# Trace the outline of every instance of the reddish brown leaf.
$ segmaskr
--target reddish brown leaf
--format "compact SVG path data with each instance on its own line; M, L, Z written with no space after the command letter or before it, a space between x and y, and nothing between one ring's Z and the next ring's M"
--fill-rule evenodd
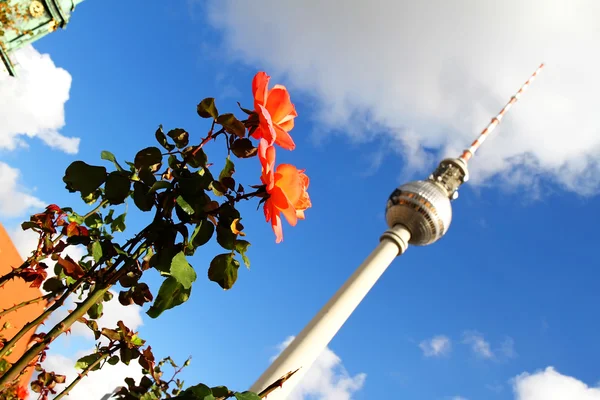
M81 266L74 261L71 257L67 255L66 258L58 257L57 263L62 267L66 275L74 279L78 279L84 276L85 272Z
M46 210L49 211L56 212L60 214L62 213L62 209L58 206L56 204L52 204L48 206L47 205Z

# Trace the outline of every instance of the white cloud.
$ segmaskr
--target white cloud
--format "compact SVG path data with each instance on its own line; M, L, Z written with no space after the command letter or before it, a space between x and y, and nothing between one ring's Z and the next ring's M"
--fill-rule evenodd
M46 206L42 200L28 193L26 189L21 186L19 182L20 174L19 170L11 167L5 163L0 161L0 189L0 216L9 217L16 217L21 215L33 208L42 208Z
M473 352L480 357L486 359L490 359L494 357L494 353L492 351L489 343L484 339L483 335L478 332L474 331L466 331L463 336L463 343L470 345Z
M589 52L600 40L597 24L600 3L594 0L572 2L545 0L489 2L429 0L417 2L405 0L345 1L343 8L336 0L308 0L300 2L261 0L242 2L231 0L210 0L209 17L214 26L222 30L231 56L274 75L279 83L284 75L285 83L313 96L320 131L325 134L331 126L357 140L372 140L376 135L408 157L408 167L422 166L425 147L453 155L467 146L542 61L548 67L511 112L472 163L472 182L478 182L496 173L510 185L527 185L535 188L540 177L550 177L567 189L583 194L595 194L600 187L600 132L595 119L600 81L596 78L600 65L600 57Z
M69 92L71 84L71 76L66 70L56 67L48 54L41 54L30 45L13 53L12 57L17 65L18 78L14 78L7 75L0 76L0 139L0 149L13 150L21 146L27 146L22 137L37 137L49 146L71 154L77 153L80 139L62 136L59 131L65 124L64 108L66 102L69 98Z
M450 339L446 336L442 335L438 335L430 339L422 341L419 346L423 352L425 357L440 356L448 354L451 350L451 343Z
M576 378L560 374L552 367L548 367L544 370L532 374L524 373L516 377L513 381L513 388L516 400L600 400L600 389L591 387Z
M363 387L366 378L366 374L360 373L354 376L350 376L344 367L340 357L327 347L307 372L299 383L290 394L286 387L285 383L280 390L283 399L283 394L287 394L286 399L291 400L348 400L352 399L352 395ZM294 337L289 337L278 347L280 352L290 344Z

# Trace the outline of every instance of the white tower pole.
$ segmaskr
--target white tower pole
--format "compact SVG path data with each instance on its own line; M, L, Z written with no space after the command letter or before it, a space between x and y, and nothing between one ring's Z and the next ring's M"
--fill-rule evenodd
M281 389L276 390L268 395L268 400L281 400L286 398L326 347L395 258L406 250L410 236L409 232L403 225L397 225L382 235L380 243L344 284L300 333L278 357L254 384L250 390L256 393L261 391L278 379L288 373L300 368L292 377L287 380Z

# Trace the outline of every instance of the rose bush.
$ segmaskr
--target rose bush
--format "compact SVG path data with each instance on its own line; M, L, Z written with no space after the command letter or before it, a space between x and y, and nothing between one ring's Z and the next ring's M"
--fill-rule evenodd
M103 315L103 303L111 299L114 290L118 291L118 299L122 306L151 304L147 313L152 319L189 300L197 273L187 259L213 238L226 251L213 257L208 268L208 278L228 291L236 282L241 261L249 267L248 249L251 243L246 240L241 215L236 206L240 201L258 198L279 244L283 239L281 214L293 227L311 205L308 193L309 179L303 171L290 164L276 165L276 146L292 151L296 147L290 134L297 114L286 87L278 85L268 90L269 76L261 71L253 79L254 110L241 107L246 119L239 119L232 113L219 113L214 98L206 98L197 105L197 115L210 121L210 128L206 137L195 139L186 129L176 128L165 132L161 125L154 134L158 146L147 147L137 152L132 162L120 163L112 153L103 150L101 157L112 169L76 161L67 166L63 179L69 192L78 193L91 210L79 214L73 208L51 205L22 224L22 228L38 234L38 245L24 263L0 278L0 288L14 279L23 279L33 287L42 287L46 294L0 312L0 319L8 321L11 313L33 302L45 302L45 310L11 337L0 336L0 399L21 399L27 396L27 389L19 384L19 378L28 368L36 369L30 389L42 399L64 397L87 375L108 365L138 363L145 374L139 383L128 377L116 397L125 400L140 399L145 400L169 398L210 400L234 397L239 400L249 400L263 397L285 382L292 371L259 394L232 391L223 386L213 388L200 384L184 389L184 383L175 378L189 360L180 367L171 359L156 360L149 345L121 321L114 327L99 327L97 320ZM80 372L75 380L67 383L65 377L44 369L43 362L52 342L69 331L74 323L86 325L97 339L96 351L79 359L75 366ZM70 296L79 296L80 302L56 326L39 329L31 338L27 351L11 364L6 358L15 344L60 309ZM123 244L115 240L115 233L126 231L127 215L125 204L133 203L148 220L147 225ZM249 186L253 191L236 181L233 157L242 159L257 157L256 175L261 184ZM224 138L228 155L220 172L214 175L204 146L220 137ZM156 294L144 281L145 271L156 269L164 279ZM79 261L64 254L65 250L78 246L85 248L87 254ZM176 370L172 379L163 380L163 366L168 363Z

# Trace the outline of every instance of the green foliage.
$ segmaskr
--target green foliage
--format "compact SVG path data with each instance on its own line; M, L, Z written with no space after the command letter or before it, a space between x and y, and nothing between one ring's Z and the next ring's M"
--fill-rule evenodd
M175 145L169 143L163 131L163 128L161 124L155 133L155 137L159 144L168 151L172 151L175 147Z
M143 168L148 168L153 166L162 162L162 156L161 152L158 148L154 147L148 147L138 152L135 157L134 164L135 168L139 170Z
M248 248L251 244L247 241L243 240L236 240L235 243L235 251L239 253L242 257L244 263L247 268L251 267L250 266L250 261L246 255Z
M122 172L116 171L110 173L106 179L105 188L105 199L109 201L109 203L113 205L122 204L129 195L130 187L131 183L129 179L129 176Z
M83 370L87 369L90 366L100 359L101 355L97 353L92 353L94 354L87 355L81 358L76 362L75 367L76 369ZM92 371L98 370L100 368L100 364L97 364L96 366L92 368Z
M156 318L165 311L181 304L187 301L191 293L191 287L187 289L173 277L168 277L162 284L159 290L159 292L154 303L146 313L152 318Z
M117 397L124 400L144 400L170 398L211 400L234 397L239 400L256 400L258 396L248 392L234 392L223 386L209 387L200 383L183 391L183 381L162 381L161 366L167 360L176 368L173 360L165 359L157 364L149 346L143 350L144 341L120 321L113 329L98 326L103 313L103 304L113 298L110 288L118 293L118 301L125 306L135 304L142 307L150 303L147 313L151 318L158 318L163 312L185 303L189 298L198 274L186 259L215 237L217 243L229 252L215 256L208 268L208 278L226 290L231 289L237 280L240 263L235 257L240 256L246 266L251 266L247 254L250 242L238 238L245 236L237 203L255 196L265 199L264 186L254 186L257 192L247 193L234 177L236 169L232 156L248 158L256 155L257 150L245 131L258 122L253 111L242 109L250 115L248 120L239 120L231 113L219 114L213 98L206 98L197 105L198 116L210 119L211 128L204 139L181 128L170 129L166 134L161 124L154 133L157 145L144 148L136 153L133 162L122 160L120 165L113 153L103 150L100 155L107 167L90 165L82 161L75 161L66 168L63 180L69 192L78 192L85 203L91 205L79 214L71 209L51 205L43 212L32 216L22 227L39 235L38 246L17 276L51 293L53 302L60 302L72 295L78 296L77 306L70 312L72 322L77 321L91 330L97 340L103 337L95 352L77 360L76 367L83 375L109 364L138 362L145 372L138 385L131 377L125 380L127 386ZM66 377L45 371L39 362L35 369L40 373L31 386L42 398L56 393L56 386L64 383ZM126 229L128 196L149 221L146 227L122 243L117 240ZM223 135L228 155L218 175L209 162L204 146ZM31 344L44 357L46 346L72 326L64 325L33 336ZM155 296L142 278L149 268L154 268L165 278ZM79 262L62 253L64 249L84 245L88 252ZM47 277L50 269L44 260L55 260L54 276ZM11 368L4 360L5 347L0 347L0 365ZM167 393L170 384L177 387ZM0 372L0 387L4 383ZM44 313L53 311L46 307Z
M217 117L217 121L227 132L232 134L238 137L243 138L245 135L245 128L244 124L237 119L232 113L223 114Z
M216 107L214 98L204 98L197 106L197 112L200 117L205 118L210 118L217 119L219 114Z
M133 187L134 187L133 196L134 204L142 211L146 212L152 210L154 203L155 199L154 195L150 191L147 186L140 182L134 182ZM159 181L155 185L163 182L165 181Z
M224 253L216 256L211 262L208 272L208 276L210 280L215 282L221 286L225 290L231 289L236 281L238 274L238 270L240 265L238 261L234 259L233 255L230 253Z
M106 161L110 161L114 164L117 171L124 171L124 170L119 164L116 160L115 156L110 152L108 151L102 151L101 154L101 159L108 160Z
M254 147L250 139L244 138L234 140L231 146L231 149L235 156L239 158L249 158L255 156L257 153L257 147Z
M175 143L177 148L181 149L187 146L189 142L189 134L184 129L178 128L170 131L169 131L167 135L171 138L172 138Z
M190 289L193 283L196 279L196 273L192 267L187 261L185 254L181 252L174 257L173 257L170 268L170 273L172 277L176 279L178 283L182 285L184 289Z
M75 161L67 167L63 180L66 184L66 189L70 192L80 192L82 198L89 196L104 183L107 177L107 173L106 168L103 167L91 166L82 161Z

